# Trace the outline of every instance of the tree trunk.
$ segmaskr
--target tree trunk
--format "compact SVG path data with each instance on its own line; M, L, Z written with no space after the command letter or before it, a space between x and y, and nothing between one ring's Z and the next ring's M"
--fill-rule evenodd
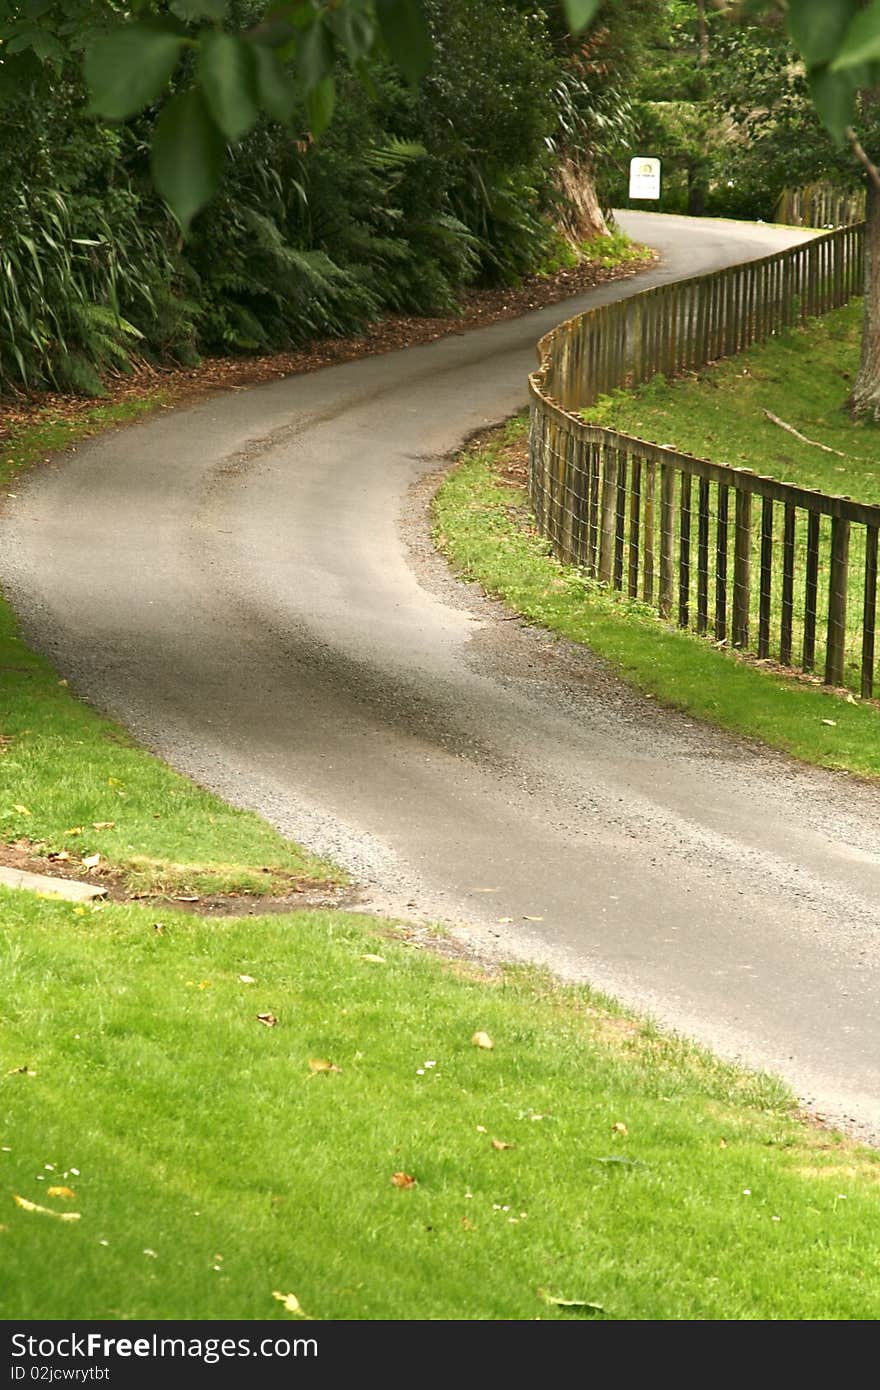
M696 217L701 217L705 215L707 190L705 174L703 168L697 169L689 167L687 172L688 194L688 215Z
M880 192L870 177L867 181L865 251L865 285L861 361L859 371L847 405L854 417L871 419L880 423Z
M697 0L697 17L699 52L699 64L701 68L707 66L709 61L709 38L705 4L705 0Z
M609 230L599 203L589 166L582 158L566 154L562 158L557 171L557 182L563 197L562 209L559 220L560 229L568 241L577 248L585 241L609 234Z

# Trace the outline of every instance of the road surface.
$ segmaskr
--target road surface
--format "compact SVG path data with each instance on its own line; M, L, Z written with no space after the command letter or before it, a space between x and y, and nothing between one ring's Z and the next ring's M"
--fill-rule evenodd
M498 606L453 581L428 544L424 481L467 435L523 406L537 338L557 321L589 305L793 244L801 234L769 227L628 213L624 226L662 251L662 263L641 276L514 320L425 345L211 398L110 435L31 473L0 521L0 580L22 617L25 634L83 694L185 773L350 868L376 907L460 924L478 947L545 962L569 977L587 979L723 1053L782 1074L808 1104L859 1133L880 1137L880 789L804 767L654 706L626 689L590 654L506 619Z

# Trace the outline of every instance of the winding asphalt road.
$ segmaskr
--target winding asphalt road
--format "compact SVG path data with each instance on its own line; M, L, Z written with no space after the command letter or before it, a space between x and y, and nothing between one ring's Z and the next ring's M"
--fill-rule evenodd
M21 615L26 635L83 694L183 771L352 869L372 906L460 924L471 940L593 982L719 1050L781 1073L811 1106L868 1136L880 1137L880 791L847 778L814 771L663 710L627 690L590 654L508 619L499 607L452 580L428 542L426 481L465 436L523 406L537 338L565 315L652 284L760 255L798 240L800 234L769 227L627 214L623 225L663 253L660 265L636 278L515 320L407 350L208 399L103 438L31 474L0 522L0 580Z

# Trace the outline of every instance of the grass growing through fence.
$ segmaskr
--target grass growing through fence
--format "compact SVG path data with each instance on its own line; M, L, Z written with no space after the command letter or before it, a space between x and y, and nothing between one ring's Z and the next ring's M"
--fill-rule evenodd
M614 595L550 556L547 542L534 533L524 482L527 422L522 417L501 430L491 444L469 451L441 488L434 503L437 541L458 569L532 621L587 645L613 663L628 682L669 704L743 735L754 737L815 764L880 776L880 715L875 707L754 665L693 635L670 626L645 606ZM510 463L519 468L523 482L511 481Z
M864 1318L874 1316L880 1294L880 1156L795 1119L777 1083L738 1071L605 1007L597 998L521 970L487 980L377 933L376 924L339 913L208 921L169 912L160 923L145 907L109 905L97 912L9 893L0 896L0 951L4 981L0 1142L0 1317L9 1318L289 1318L275 1294L293 1294L311 1318ZM491 1051L471 1043L476 1030L489 1034Z

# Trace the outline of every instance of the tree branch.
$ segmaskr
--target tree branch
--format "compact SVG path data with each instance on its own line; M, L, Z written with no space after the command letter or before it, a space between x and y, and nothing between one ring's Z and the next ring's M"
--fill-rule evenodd
M861 143L853 127L849 126L846 131L846 136L853 152L857 159L862 163L875 187L880 191L880 171L870 158Z

